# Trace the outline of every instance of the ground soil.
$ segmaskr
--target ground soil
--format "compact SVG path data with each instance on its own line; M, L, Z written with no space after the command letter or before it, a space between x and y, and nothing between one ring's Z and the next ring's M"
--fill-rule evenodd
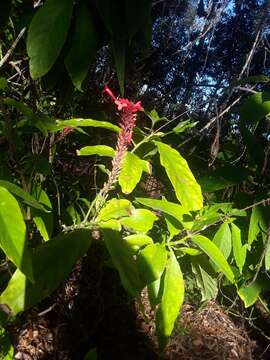
M107 255L103 245L97 242L83 259L78 262L67 280L51 297L38 306L18 317L17 322L10 327L15 347L15 359L36 360L83 360L89 349L95 348L99 360L121 359L125 360L142 359L154 360L159 359L204 360L245 360L270 359L269 355L260 344L252 339L250 333L243 323L235 322L220 305L213 301L208 302L200 310L196 309L190 304L185 304L177 322L175 331L164 355L159 355L155 336L154 315L150 308L146 294L141 295L145 310L145 316L142 315L136 303L128 298L119 281L118 275L107 260Z

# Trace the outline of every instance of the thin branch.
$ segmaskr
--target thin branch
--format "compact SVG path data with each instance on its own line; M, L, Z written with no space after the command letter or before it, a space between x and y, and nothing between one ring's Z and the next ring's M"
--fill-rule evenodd
M22 38L26 31L26 27L24 27L20 32L16 39L15 40L10 48L4 56L0 61L0 68L5 64L14 51L21 38Z

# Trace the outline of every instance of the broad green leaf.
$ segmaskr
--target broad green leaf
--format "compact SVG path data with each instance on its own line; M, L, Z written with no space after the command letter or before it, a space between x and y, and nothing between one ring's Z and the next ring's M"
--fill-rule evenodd
M236 224L231 223L232 237L232 239L233 253L236 264L239 269L241 274L242 274L242 270L245 263L246 257L246 245L242 246L241 236L241 232L240 228L235 225Z
M93 348L89 350L86 355L85 355L83 360L97 360L98 358L97 352L96 348Z
M112 220L104 221L104 222L102 221L98 223L98 226L102 229L109 229L117 231L121 231L121 225L119 221L114 219L110 219Z
M126 245L130 250L133 254L136 254L140 248L146 245L152 244L153 242L152 238L147 235L143 234L132 234L132 235L125 236L123 240L126 244Z
M134 209L130 201L129 201L125 199L116 199L114 198L106 203L100 212L96 219L96 222L105 221L107 221L113 219L118 219L122 217L129 216L131 212Z
M160 154L160 160L161 164L165 169L168 176L174 188L176 195L178 199L184 207L188 210L200 210L203 206L203 199L200 186L196 181L186 161L176 150L172 148L168 145L157 141L154 141L157 147Z
M163 275L159 278L153 282L147 285L147 288L149 300L152 308L154 309L156 305L157 305L160 303L162 295L164 282L163 279L165 273L163 273Z
M129 36L129 41L131 41L134 36L143 26L148 19L149 18L151 18L151 14L152 2L151 0L125 0L126 19L127 21Z
M267 229L267 225L266 225L263 213L262 208L261 206L256 206L252 208L252 209L249 226L248 237L248 245L251 245L253 242L257 237L261 231L261 230L266 231Z
M234 283L234 274L231 268L225 258L223 254L220 250L214 243L204 236L200 235L196 235L192 237L192 241L200 248L204 251L215 264L224 274L230 282Z
M250 96L246 99L244 100L240 110L241 121L242 121L249 124L260 120L270 113L270 94L267 92L257 92L257 93Z
M159 199L143 198L136 198L136 201L143 205L162 212L166 214L171 216L177 220L187 229L191 229L192 227L192 218L189 212L179 204L167 201L166 199L158 200Z
M154 243L156 244L151 244L147 246L142 250L139 253L137 257L137 262L139 273L144 285L148 285L159 278L162 274L164 270L166 264L167 258L167 252L164 246L158 243Z
M152 126L153 126L160 121L164 120L166 118L160 118L159 114L158 113L155 109L152 109L152 110L148 112L146 110L146 113L151 120L152 124Z
M269 271L270 269L270 247L269 240L266 245L267 247L265 255L265 267L266 271Z
M192 270L195 275L195 279L197 284L201 291L201 297L202 295L201 301L209 300L211 299L215 299L217 295L218 291L217 283L217 279L213 277L211 273L211 269L210 265L208 261L205 261L205 259L201 257L195 257L197 258L192 258L192 263L191 261L192 269Z
M137 265L135 260L126 247L121 237L120 232L114 230L108 229L102 229L102 231L108 251L109 251L112 261L119 273L121 281L125 289L134 297L138 296L143 287L139 275Z
M9 192L18 197L22 200L28 205L39 210L41 210L47 212L48 212L43 205L38 202L35 198L28 193L23 190L18 186L10 182L4 180L0 180L0 186L6 188Z
M28 246L26 238L26 226L19 206L15 198L11 195L7 189L0 187L0 246L8 258L33 282L33 277L31 253L27 246Z
M162 350L165 348L167 341L173 330L175 322L177 318L184 299L184 282L181 270L175 255L171 251L167 264L164 277L164 285L163 292L160 305L157 312L156 316L156 320L157 332L160 349Z
M121 169L119 177L119 183L121 187L123 193L128 194L132 192L140 180L141 178L142 172L146 169L148 169L148 173L150 172L150 168L148 162L139 158L138 156L133 153L127 152L125 155L123 162L121 166Z
M14 349L10 340L10 338L7 331L3 328L0 325L0 359L3 360L10 360L14 359L13 354L14 356Z
M91 119L75 118L74 119L64 120L57 120L56 122L59 128L59 129L67 127L94 127L102 128L110 130L118 133L121 129L119 127L109 122L96 120Z
M144 209L133 209L129 217L125 217L120 219L120 223L125 227L131 230L138 232L146 233L147 232L152 228L154 223L157 219L157 216L152 213L151 211Z
M30 60L30 74L33 79L38 79L47 73L53 65L58 57L65 42L70 24L73 6L73 1L71 0L60 1L52 0L46 0L43 6L39 8L33 18L28 31L27 42L27 50Z
M77 151L77 155L82 156L95 155L111 157L114 157L115 153L114 149L108 146L104 145L97 145L93 146L86 146Z
M218 247L223 254L226 260L228 258L231 252L232 247L231 238L231 233L230 228L227 222L225 222L220 226L213 239L213 243Z
M32 191L32 195L36 198L39 203L43 204L46 209L50 211L49 213L40 211L41 210L33 209L32 210L33 219L37 227L37 228L45 241L49 240L52 234L54 225L54 221L53 217L52 206L51 202L48 196L45 191L38 186L35 186Z
M205 175L198 179L198 181L202 188L203 192L214 192L241 183L248 178L250 172L246 169L238 166L233 166L225 166L219 169L213 170L215 171L210 171Z
M259 296L262 289L260 284L258 280L254 282L254 283L247 287L243 286L238 290L238 294L244 303L246 308L251 306L255 303Z
M115 33L112 38L111 42L116 70L121 95L124 96L125 78L126 56L126 37L124 32L118 32L120 33Z
M6 304L11 310L14 315L31 307L39 302L52 293L66 277L72 269L75 263L88 249L91 243L91 232L85 229L81 229L65 234L61 234L55 238L48 241L33 250L33 268L35 284L31 284L19 270L15 271L6 288L0 297L0 304Z
M65 63L66 67L74 85L77 89L81 91L82 83L86 77L92 61L94 57L97 50L97 36L94 24L94 20L85 2L81 2L78 12L76 16L76 21L71 47L66 59L65 58Z

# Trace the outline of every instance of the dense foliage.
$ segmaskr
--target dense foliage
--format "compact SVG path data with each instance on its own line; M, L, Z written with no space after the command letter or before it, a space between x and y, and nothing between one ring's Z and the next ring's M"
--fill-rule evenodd
M185 297L185 283L193 281L203 301L217 297L221 288L224 293L238 295L247 308L260 301L267 310L269 298L270 243L269 134L270 95L269 90L269 4L265 1L172 1L170 7L166 1L61 0L31 1L10 1L1 4L0 119L0 353L4 359L12 358L12 349L5 327L20 313L34 306L51 294L69 274L77 260L87 252L96 233L105 246L124 287L131 297L140 300L141 291L146 288L151 306L155 312L157 335L161 351L165 349ZM103 88L108 83L119 90L121 98L107 87Z

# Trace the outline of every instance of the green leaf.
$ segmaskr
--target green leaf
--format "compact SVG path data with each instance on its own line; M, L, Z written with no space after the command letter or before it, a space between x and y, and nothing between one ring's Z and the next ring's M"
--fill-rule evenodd
M204 251L215 264L224 274L230 282L234 283L234 274L231 268L225 258L223 254L220 250L214 243L204 236L200 235L196 235L192 237L192 241Z
M61 234L55 238L48 241L35 249L33 253L33 267L35 284L31 284L22 273L18 270L14 273L8 284L7 288L3 292L0 297L0 304L4 304L8 306L14 315L31 307L42 300L53 292L67 276L72 269L75 263L88 249L91 243L91 232L85 229L81 229L65 234Z
M126 55L126 40L124 31L119 33L116 33L112 38L111 42L116 70L119 85L121 94L122 96L124 95L125 77Z
M238 290L238 294L244 303L246 308L251 306L255 303L259 296L262 289L259 281L258 280L254 282L254 283L247 287L243 286Z
M201 300L202 301L213 299L215 299L218 293L217 280L213 276L209 262L205 258L201 257L195 257L197 258L192 258L191 264L192 266L192 270L195 275L195 279L197 284L200 289L202 297Z
M59 128L59 129L63 129L66 127L93 127L104 128L118 133L121 129L119 127L109 122L96 120L91 119L75 118L74 119L64 120L57 120L56 122Z
M145 233L149 231L153 226L154 222L157 220L157 216L152 213L151 211L144 209L133 209L129 217L125 217L120 219L120 223L125 227L132 230L137 232L141 232Z
M148 162L139 158L138 156L133 153L127 152L125 155L121 168L120 174L119 177L119 183L121 187L123 193L128 194L132 192L140 180L141 178L142 173L145 169L149 170L146 172L150 173L150 166Z
M96 145L94 146L86 146L77 151L77 155L82 156L95 155L111 157L114 157L115 153L115 150L112 148L108 146L104 145Z
M196 127L197 122L192 122L192 119L187 119L189 120L182 121L176 126L172 129L173 132L177 134L182 133L189 129L194 127L195 125Z
M155 109L150 110L152 111L145 111L148 117L151 119L152 125L154 128L154 125L160 121L162 121L166 118L160 118L159 114L158 113Z
M164 212L163 213L171 216L177 220L187 229L191 229L193 224L191 215L190 214L184 207L179 204L167 201L166 199L158 200L159 199L143 198L136 198L136 201L143 205L144 205L158 211Z
M5 88L6 88L8 84L6 78L2 77L0 77L0 90L5 90Z
M160 349L162 350L165 348L167 341L173 330L175 322L177 318L184 299L184 282L181 270L175 255L171 251L167 264L164 277L164 285L163 292L160 305L156 315L156 320L157 332Z
M23 102L7 97L6 98L2 100L5 105L14 107L17 111L21 113L26 117L27 117L31 118L33 115L33 113L31 109L26 105Z
M269 241L266 245L267 247L265 257L265 267L266 271L269 271L270 269L270 246Z
M76 17L76 22L72 41L71 48L65 60L66 67L74 85L78 90L82 90L81 86L83 81L86 77L92 61L96 53L97 49L97 36L94 24L94 20L85 2L82 2L79 8L78 13Z
M249 171L247 169L237 166L233 166L225 166L221 168L214 171L209 171L208 175L205 175L198 179L198 180L204 192L214 192L241 183L246 180L249 175Z
M33 277L31 253L27 246L26 235L26 226L19 206L15 198L9 193L7 189L0 187L0 246L8 258L33 282Z
M231 252L232 247L231 238L231 233L230 228L227 222L225 222L220 226L213 239L213 243L218 247L223 254L226 260L228 258Z
M125 0L126 20L127 20L129 36L129 41L131 41L135 34L141 29L148 19L149 17L151 20L151 13L152 1L150 0Z
M71 0L60 1L50 0L46 0L43 6L39 8L33 18L28 31L27 42L27 52L30 58L30 74L33 79L38 79L47 73L52 67L58 57L65 42L70 24L73 7L73 1Z
M248 237L248 245L251 245L253 242L257 237L261 231L261 230L265 231L267 230L267 226L264 217L263 211L261 206L256 206L252 208L252 209L249 226Z
M14 349L10 340L10 338L7 331L3 328L0 325L0 359L3 360L12 360L14 355Z
M49 240L52 234L54 226L54 222L51 202L48 196L44 190L40 187L39 186L35 186L32 191L33 196L42 204L51 212L48 213L44 212L40 212L42 211L36 209L32 209L33 220L36 224L37 228L45 241Z
M116 199L114 198L106 203L100 212L96 219L96 222L105 221L107 221L113 219L118 219L122 217L129 216L129 215L134 208L133 207L130 201L129 201L125 199Z
M93 348L89 350L85 356L83 360L97 360L98 358L97 352L96 348Z
M203 206L203 199L200 186L196 181L186 161L176 150L172 148L168 145L160 142L154 141L159 151L160 155L160 160L161 164L165 169L168 176L174 188L176 195L178 199L187 210L200 210Z
M6 188L9 192L18 197L22 200L28 205L39 210L41 210L46 212L49 210L46 210L44 206L38 202L35 198L28 193L23 190L18 186L14 184L4 180L0 180L0 186Z
M147 246L142 250L139 253L137 257L137 262L139 273L144 285L148 285L159 278L162 274L164 270L166 264L167 258L167 252L163 244L155 243L157 244L151 244Z
M135 254L140 250L140 248L146 245L152 244L153 242L152 238L144 234L132 234L132 235L125 236L123 240L126 244L127 248L129 248L132 253Z
M119 232L111 229L102 229L102 231L108 251L109 251L112 261L119 273L121 281L125 289L134 297L138 296L143 287L140 279L136 262L132 255L126 247L123 241Z
M249 124L254 123L260 120L270 113L270 93L266 92L257 92L257 93L250 96L246 99L244 100L240 110L241 121L242 121Z
M245 263L246 257L246 245L242 246L241 237L241 232L240 228L235 225L236 224L231 223L232 237L233 253L236 264L239 269L241 274L242 274L242 270Z
M178 249L182 252L191 256L197 256L201 254L202 254L200 250L194 248L188 247L181 247Z
M166 273L163 273L163 276L159 278L153 282L147 285L147 288L149 300L152 308L153 309L160 303L162 295L164 282L164 274Z

